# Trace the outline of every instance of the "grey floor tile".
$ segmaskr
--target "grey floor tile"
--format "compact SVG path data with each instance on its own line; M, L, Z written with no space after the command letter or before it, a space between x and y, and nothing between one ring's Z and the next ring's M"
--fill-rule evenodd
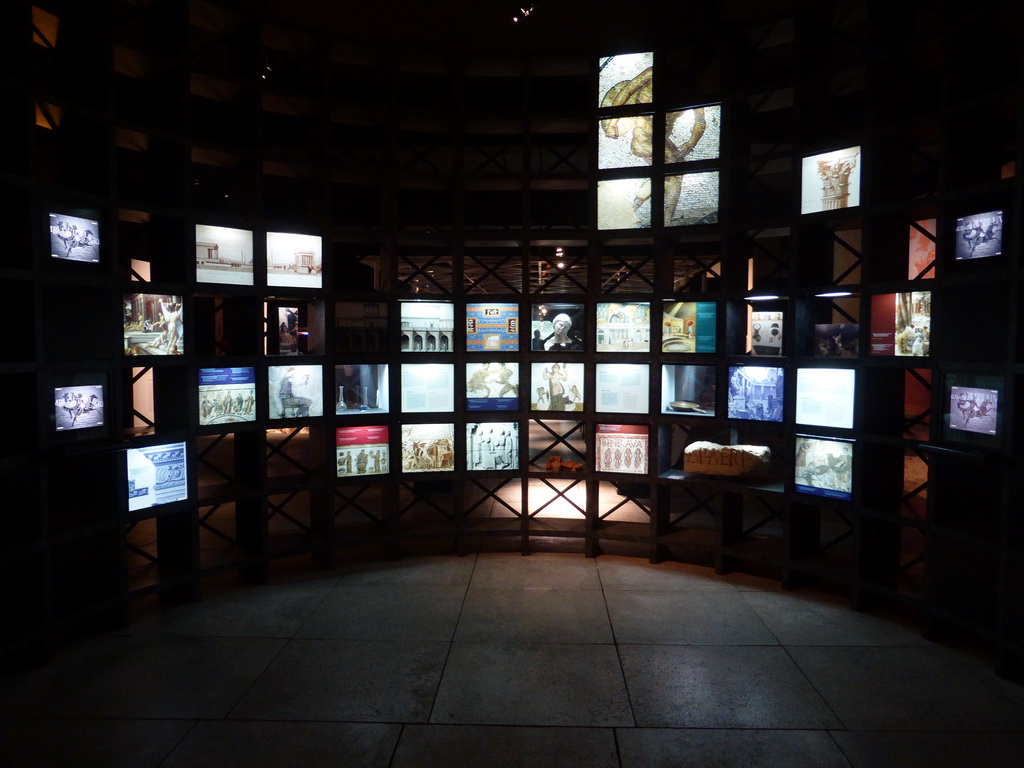
M83 644L46 667L26 672L0 686L0 711L23 716L158 718L202 719L223 717L267 668L287 641L277 639L168 637L163 635L143 638L107 637Z
M307 768L387 768L401 729L401 725L368 723L258 722L216 721L199 723L160 768L279 768L283 766L299 766Z
M194 722L186 720L131 720L123 719L53 720L5 719L0 725L0 765L15 768L31 768L44 766L51 768L154 768L171 752L193 726Z
M160 633L174 635L235 637L263 637L290 638L330 592L337 579L327 579L303 583L250 586L242 590L214 596L196 603L164 609L143 619L130 628L130 634Z
M941 647L808 647L794 646L787 649L797 664L850 730L872 730L979 731L1024 730L1024 687L999 679L985 663L964 653Z
M341 720L379 722L426 722L448 651L448 642L400 642L399 641L291 640L274 663L231 712L231 718L239 719Z
M1024 764L1024 733L929 733L857 732L834 732L833 737L855 768L1015 768Z
M457 643L453 644L430 722L459 724L628 726L634 725L614 645L478 643Z
M564 589L602 589L594 560L577 555L555 554L535 554L528 556L516 554L480 554L477 559L477 564L471 583L471 588L541 588Z
M352 587L339 586L328 595L296 633L301 638L449 641L453 637L466 591L466 587L440 587L405 584L380 584Z
M418 725L404 727L392 768L436 768L441 765L462 768L548 768L553 765L562 768L619 768L613 730L596 728Z
M606 606L601 592L596 590L568 590L528 589L524 590L475 588L469 590L455 637L459 641L588 643L612 643L613 639Z
M476 561L476 555L462 557L450 556L420 556L385 562L362 562L339 566L338 570L340 586L350 586L376 584L403 584L423 586L467 586L473 573Z
M736 591L736 587L726 578L716 576L711 568L672 562L651 564L635 558L603 555L597 558L597 565L602 585L605 590L643 590L666 591L693 590L716 590Z
M617 643L705 644L710 645L778 645L777 640L740 594L734 591L691 591L667 592L622 590L604 592Z
M909 620L898 621L894 618L853 611L845 599L809 591L792 593L744 592L743 596L782 644L790 645L927 645L928 641L923 638L919 628Z
M732 728L781 728L814 729L840 726L839 721L781 647L622 645L619 650L637 726L648 727Z
M792 768L797 765L818 768L850 768L850 764L827 731L785 730L769 730L655 729L639 728L635 729L619 729L617 733L622 768Z

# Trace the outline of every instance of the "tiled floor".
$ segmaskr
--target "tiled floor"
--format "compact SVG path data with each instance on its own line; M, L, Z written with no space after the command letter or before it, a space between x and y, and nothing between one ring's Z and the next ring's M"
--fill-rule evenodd
M1024 765L1024 687L996 678L987 659L927 642L909 623L851 611L842 600L810 591L782 592L772 581L714 576L708 569L602 556L482 554L463 557L423 557L298 576L270 585L209 594L202 603L150 612L123 632L64 647L51 665L0 679L0 767L245 766L433 767L578 766L589 768L729 767L994 768Z

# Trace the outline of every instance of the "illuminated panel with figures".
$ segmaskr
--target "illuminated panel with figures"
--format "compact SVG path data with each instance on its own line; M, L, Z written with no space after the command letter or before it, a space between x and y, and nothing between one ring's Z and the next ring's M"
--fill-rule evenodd
M402 471L406 473L431 472L454 472L454 423L442 423L440 424L405 424L401 428Z
M966 373L947 373L944 378L943 437L948 440L985 447L998 448L1003 440L1001 407L1005 388L1005 379L1000 376Z
M60 213L49 213L49 224L50 252L53 259L91 263L100 263L100 228L99 221L91 216Z
M955 229L956 235L955 260L965 260L1002 255L1003 213L1000 209L957 219Z
M255 370L251 367L229 367L227 368L204 368L199 370L199 424L203 426L230 423L256 421L255 394Z
M729 385L727 402L728 418L762 421L783 422L784 392L784 369L779 367L764 367L743 365L729 367Z
M123 296L123 332L124 354L131 356L185 355L183 332L184 320L182 297L177 295L130 293Z
M795 488L797 492L841 500L852 500L853 459L853 441L798 435L795 442L794 477Z
M513 411L519 409L519 364L512 362L486 362L482 363L467 363L465 367L466 381L467 411Z
M577 303L548 303L533 305L531 327L531 350L551 352L572 351L584 351L585 327L586 327L584 305Z
M269 366L268 371L268 403L270 419L290 419L323 416L322 365L302 365L300 366Z
M518 470L519 442L519 428L517 422L487 422L485 423L467 423L466 468L471 471L502 470Z
M574 363L546 362L547 363L532 363L531 389L531 409L541 411L567 411L582 412L584 408L584 363Z
M387 474L389 470L389 433L387 425L337 427L335 431L336 453L336 475L340 478Z
M90 430L103 427L105 423L104 412L104 388L102 384L74 385L58 387L53 390L55 407L54 406L55 430L61 432L76 430Z

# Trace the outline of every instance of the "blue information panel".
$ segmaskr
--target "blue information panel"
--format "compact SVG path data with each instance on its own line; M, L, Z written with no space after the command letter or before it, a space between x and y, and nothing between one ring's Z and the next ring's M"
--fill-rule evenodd
M469 303L466 308L466 351L483 352L519 351L519 305L514 303Z

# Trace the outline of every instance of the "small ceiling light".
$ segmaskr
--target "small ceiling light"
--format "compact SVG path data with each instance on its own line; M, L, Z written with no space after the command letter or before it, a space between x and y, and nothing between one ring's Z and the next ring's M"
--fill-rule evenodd
M828 298L847 297L852 295L852 293L848 291L836 291L834 292L827 292L823 293L815 294L816 297L821 298Z

